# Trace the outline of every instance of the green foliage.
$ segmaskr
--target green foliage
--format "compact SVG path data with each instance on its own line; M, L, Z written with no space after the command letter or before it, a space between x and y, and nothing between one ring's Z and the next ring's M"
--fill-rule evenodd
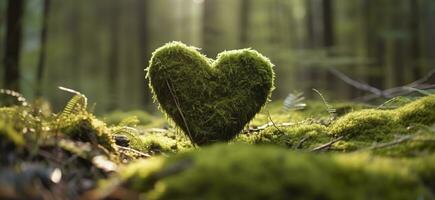
M114 143L110 129L108 129L104 122L100 121L90 114L82 114L80 115L70 115L67 117L61 117L62 121L58 121L58 129L63 133L68 136L72 139L85 142L89 142L95 145L101 145L107 149L111 151L115 151Z
M3 148L10 144L15 147L19 147L23 145L24 145L24 140L23 136L16 131L11 124L8 123L0 118L0 150L4 151L3 150Z
M322 94L318 90L313 88L313 91L317 93L321 98L325 106L327 111L329 114L331 119L335 118L335 115L336 109L333 108L326 100Z
M394 105L395 109L365 109L366 105L347 103L332 104L340 118L331 120L323 102L307 102L305 109L284 111L279 101L269 104L258 114L248 127L229 142L208 147L195 148L187 136L171 126L163 126L157 116L150 116L152 122L144 126L131 112L119 118L117 125L108 126L87 110L85 96L76 94L59 114L50 113L48 108L43 113L36 103L25 106L0 107L0 161L12 169L24 162L46 166L59 166L59 160L65 160L61 170L65 177L76 176L78 168L84 177L105 183L95 191L98 198L110 198L119 191L126 191L125 195L135 194L144 199L286 199L415 199L432 197L435 175L434 161L435 145L435 95L423 97L406 104ZM113 137L128 138L124 146L116 146ZM78 185L82 178L65 180L70 191L72 185ZM112 178L107 181L101 181L114 171ZM72 188L73 194L81 193L76 188ZM318 155L318 151L329 152ZM155 128L146 128L151 125Z
M62 113L60 114L62 115L81 114L86 112L87 106L87 97L79 92L76 91L68 88L63 87L59 87L61 90L74 94L74 95L68 102L64 108Z
M178 42L173 42L165 45L154 52L148 70L147 75L151 89L162 110L175 122L194 143L201 145L221 141L227 141L235 137L262 107L270 96L273 88L274 75L270 61L256 51L248 49L237 50L220 53L215 61L207 58L195 49Z
M60 87L60 89L71 93L75 94L68 102L63 110L54 121L52 124L56 130L59 130L66 135L71 138L75 140L86 142L96 145L101 145L107 149L111 151L115 150L113 138L109 128L107 128L106 124L87 111L87 97L80 93L71 89Z

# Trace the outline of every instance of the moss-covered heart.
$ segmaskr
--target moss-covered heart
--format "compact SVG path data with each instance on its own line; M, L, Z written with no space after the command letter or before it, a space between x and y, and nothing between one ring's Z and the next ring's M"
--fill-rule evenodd
M153 53L147 73L147 77L155 98L164 112L173 119L173 120L193 142L200 145L212 143L218 141L228 141L237 135L262 107L270 96L273 88L274 73L272 69L273 65L268 59L252 49L233 50L220 53L215 61L204 56L193 47L189 47L179 42L173 42L160 47Z

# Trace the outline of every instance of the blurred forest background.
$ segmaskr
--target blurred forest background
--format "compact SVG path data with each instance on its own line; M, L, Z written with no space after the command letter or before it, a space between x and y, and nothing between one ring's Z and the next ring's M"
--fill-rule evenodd
M199 47L207 56L215 58L218 53L224 50L250 47L270 58L274 64L277 77L273 99L281 99L295 91L303 92L308 97L313 96L312 88L316 88L330 99L338 100L349 99L368 94L343 81L343 75L382 90L406 84L423 77L435 67L435 0L430 0L92 0L1 0L0 5L0 53L2 60L0 67L1 82L0 87L19 91L32 100L42 96L52 102L55 108L65 104L70 95L57 89L60 85L80 91L96 104L96 111L100 113L115 109L138 109L155 110L143 75L152 51L167 42L175 40Z

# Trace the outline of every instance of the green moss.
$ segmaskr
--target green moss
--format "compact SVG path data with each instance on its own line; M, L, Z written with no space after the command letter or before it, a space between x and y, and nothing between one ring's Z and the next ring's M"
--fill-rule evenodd
M58 128L62 133L75 140L86 142L89 142L95 145L100 145L111 151L115 151L115 144L112 137L110 130L105 123L99 120L92 115L88 113L86 114L74 115L70 115L64 116L58 119Z
M0 149L4 149L2 148L11 145L14 147L19 147L25 144L25 141L22 134L18 133L13 127L12 124L9 123L5 121L0 118Z
M334 136L345 135L350 137L359 136L364 136L371 137L371 140L376 141L386 134L396 133L401 133L407 127L413 124L417 124L430 125L435 123L435 95L424 97L405 105L402 107L392 110L381 110L369 109L350 113L335 121L330 127L330 131Z
M270 96L273 86L274 75L270 61L256 51L248 49L229 51L220 53L215 61L207 58L195 49L178 42L173 42L165 45L154 52L146 75L155 98L164 112L197 144L208 144L218 141L228 141L237 135L262 107Z
M408 126L412 124L419 124L430 125L435 124L435 95L430 95L432 96L423 97L417 100L407 104L395 110L395 114L397 115L399 122L405 125L406 126Z
M112 130L114 133L126 136L129 140L129 146L134 149L152 154L169 153L176 153L181 151L185 151L194 148L185 135L177 133L172 129L162 132L156 132L150 131L144 132L140 132L140 129L136 129L121 127L113 127Z
M425 186L428 190L430 190L432 195L434 194L435 190L435 154L431 154L431 155L422 156L421 159L417 160L412 163L413 167L413 172L417 174L421 181Z
M391 133L397 131L400 126L396 122L395 115L390 111L369 109L350 113L339 119L333 122L329 128L330 133L335 136L343 136L361 139L367 139L373 141L381 141L388 138L385 137L392 134Z
M427 189L421 181L432 177L434 168L420 170L422 173L412 173L419 170L410 162L376 157L365 154L332 155L326 154L317 155L291 152L287 150L265 146L240 145L222 145L214 146L197 151L178 155L165 160L161 158L138 162L121 171L122 183L125 187L142 193L143 198L150 199L415 199L429 197Z
M237 136L234 142L239 142L251 144L272 144L289 148L298 149L309 149L321 144L329 141L329 136L326 131L328 130L325 126L318 124L310 124L297 124L292 126L279 128L273 127L269 127L257 133L245 134Z
M435 153L435 129L430 129L426 127L418 127L415 132L414 130L413 132L399 137L408 138L395 145L385 146L387 147L377 149L373 149L373 153L386 156L393 157L416 157L430 155ZM398 138L392 141L397 141L401 139Z
M335 149L348 151L370 146L378 142L392 141L398 136L406 134L411 134L417 131L408 128L412 125L428 125L435 124L435 95L424 97L396 109L390 110L381 110L371 109L352 112L340 118L332 123L328 128L329 132L335 137L341 136L345 136L344 141L334 144ZM429 139L417 139L424 137L420 131L418 137L413 139L397 148L390 148L381 151L387 155L410 155L415 151L421 153L424 149L433 153L433 142Z

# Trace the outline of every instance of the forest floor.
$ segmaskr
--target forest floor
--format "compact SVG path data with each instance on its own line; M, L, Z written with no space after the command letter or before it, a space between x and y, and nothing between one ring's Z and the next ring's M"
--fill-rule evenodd
M420 199L435 199L435 94L421 97L398 97L377 106L352 102L328 103L324 101L305 101L306 106L296 108L280 101L270 102L246 127L238 136L229 142L200 147L192 145L188 138L167 119L140 111L121 112L117 111L98 117L88 111L86 96L76 93L61 112L53 113L48 103L41 101L29 104L16 95L22 105L0 107L0 199L218 199Z

